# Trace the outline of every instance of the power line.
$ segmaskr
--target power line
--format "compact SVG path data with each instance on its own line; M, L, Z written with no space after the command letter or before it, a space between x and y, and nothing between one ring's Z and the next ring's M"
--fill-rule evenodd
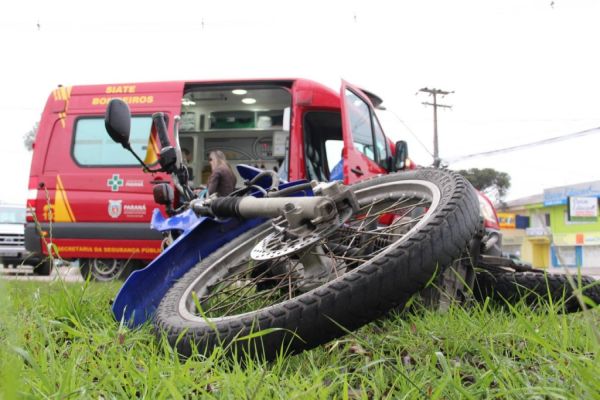
M427 153L433 157L433 154L411 129L395 112L389 109L386 110L391 113L408 131L423 148Z
M449 162L455 162L477 157L481 157L504 153L522 149L525 148L536 147L542 145L568 140L600 132L600 127L593 128L573 133L557 136L528 143L482 152L446 159L444 161Z

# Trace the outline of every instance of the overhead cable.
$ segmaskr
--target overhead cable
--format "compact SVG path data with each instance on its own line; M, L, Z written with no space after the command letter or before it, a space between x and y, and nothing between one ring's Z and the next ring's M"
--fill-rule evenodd
M423 148L429 155L433 157L433 154L426 146L417 136L410 128L396 113L389 109L387 109L407 130Z
M593 128L573 133L557 136L528 143L493 150L449 158L444 158L445 163L450 163L478 157L482 157L494 155L537 146L568 140L600 132L600 127Z

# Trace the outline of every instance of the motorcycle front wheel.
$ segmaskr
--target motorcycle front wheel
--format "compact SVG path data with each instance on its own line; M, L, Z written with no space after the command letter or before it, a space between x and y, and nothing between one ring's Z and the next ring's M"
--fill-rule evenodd
M372 321L391 309L401 307L433 277L462 252L477 229L479 218L478 200L472 187L462 176L450 171L423 169L374 178L351 185L361 208L334 232L304 247L297 251L266 260L253 260L249 255L261 240L285 226L285 220L273 220L249 231L224 246L198 264L172 286L159 305L154 320L159 335L164 334L181 355L189 356L195 348L202 353L222 345L227 351L273 359L279 352L296 353L319 345Z

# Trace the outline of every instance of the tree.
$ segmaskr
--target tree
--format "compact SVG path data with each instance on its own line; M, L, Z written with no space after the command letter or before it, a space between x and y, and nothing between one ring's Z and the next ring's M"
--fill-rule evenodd
M479 168L471 168L467 170L459 170L458 173L462 175L478 190L484 193L495 203L501 202L507 191L510 187L510 175L504 172L497 171L491 168L477 169Z
M35 122L34 126L28 132L23 135L24 142L24 146L25 146L27 150L31 151L36 138L39 126L39 122Z

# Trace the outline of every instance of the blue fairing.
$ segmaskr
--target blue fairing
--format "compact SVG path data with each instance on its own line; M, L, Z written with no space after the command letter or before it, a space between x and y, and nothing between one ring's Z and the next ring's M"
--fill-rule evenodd
M236 167L238 172L242 178L249 181L260 173L265 171L258 168L243 164L238 164ZM270 186L272 182L272 178L265 176L257 181L255 184L262 187L266 188ZM283 184L287 182L287 181L280 178L280 183Z
M118 321L122 321L132 327L140 325L152 318L160 302L171 286L189 270L220 247L247 231L263 223L264 219L243 220L232 218L222 221L204 217L198 217L190 211L186 211L178 215L165 219L158 210L154 210L152 222L152 228L161 231L175 230L182 231L181 235L165 250L145 268L133 272L125 282L116 297L112 307L113 314ZM280 185L280 189L304 183L307 181L298 181ZM296 195L312 196L311 190Z
M113 313L116 319L124 322L131 326L137 326L145 322L152 317L160 302L170 287L190 269L221 246L264 221L263 219L241 220L232 218L225 221L216 221L210 218L203 217L198 219L192 228L182 234L162 253L144 269L133 272L126 281L116 297L112 307Z
M163 232L172 230L187 231L193 229L201 218L197 216L192 210L188 209L181 213L165 219L159 209L154 209L151 222L151 228L160 232Z

